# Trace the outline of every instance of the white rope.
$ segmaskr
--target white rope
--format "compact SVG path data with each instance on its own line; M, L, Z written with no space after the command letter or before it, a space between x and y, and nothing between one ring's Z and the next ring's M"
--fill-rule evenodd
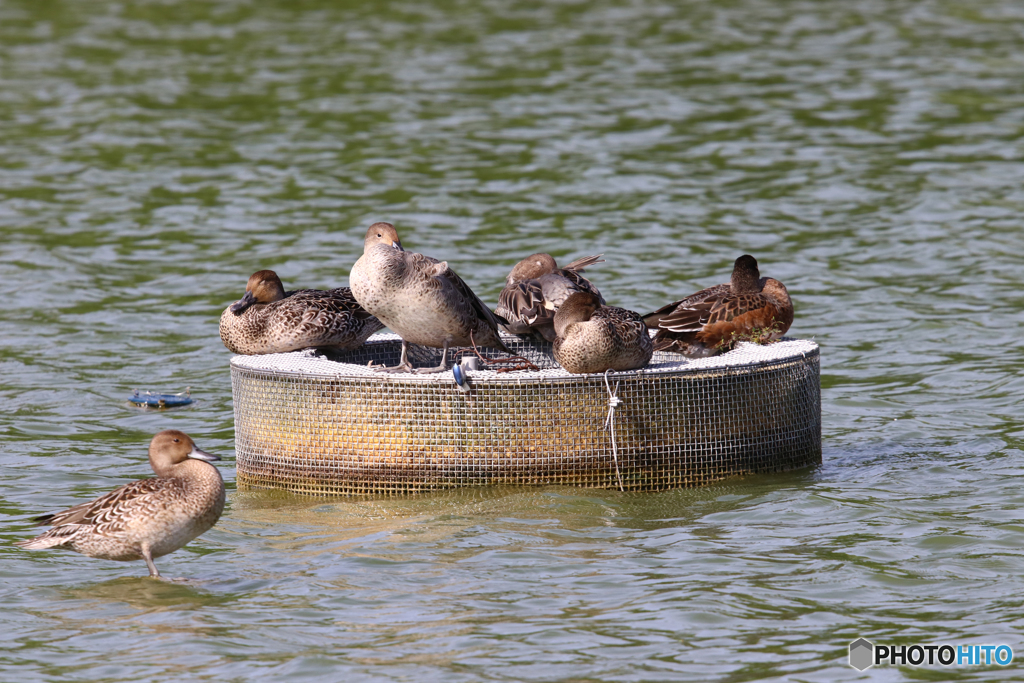
M619 382L617 381L613 392L608 379L608 373L610 369L605 371L604 376L605 385L609 395L609 411L604 426L604 430L610 430L615 470L620 490L624 492L622 480L617 457L617 448L615 432L615 409L624 402L616 396L619 386Z

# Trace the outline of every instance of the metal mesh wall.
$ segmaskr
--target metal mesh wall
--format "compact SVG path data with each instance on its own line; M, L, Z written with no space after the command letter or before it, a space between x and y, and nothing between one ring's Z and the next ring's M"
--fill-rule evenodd
M790 340L764 346L745 344L723 356L692 361L673 354L656 354L650 366L640 371L608 374L612 389L618 383L615 425L618 477L610 433L604 426L609 413L609 395L603 375L571 375L556 366L548 346L509 337L509 346L541 365L542 371L501 374L488 371L473 372L469 394L457 388L450 372L436 375L378 374L366 367L368 360L396 364L401 346L393 335L379 335L361 349L334 360L298 353L232 358L238 484L243 487L278 488L313 494L387 493L500 483L551 484L617 488L648 490L701 485L735 474L789 470L821 462L819 356L814 342ZM419 349L411 355L417 365L436 364L438 355L433 349Z

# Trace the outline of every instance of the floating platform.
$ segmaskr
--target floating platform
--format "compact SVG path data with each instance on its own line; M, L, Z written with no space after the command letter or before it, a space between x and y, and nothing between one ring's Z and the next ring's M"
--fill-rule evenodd
M786 471L821 463L821 429L819 348L809 340L785 340L762 346L746 343L719 357L691 360L675 354L657 353L643 370L590 375L570 375L554 362L550 344L502 336L508 346L542 369L504 373L487 370L469 372L468 391L456 384L452 371L431 375L376 373L367 364L397 365L401 340L392 334L377 334L358 350L328 358L305 352L231 358L235 421L237 480L240 487L281 489L316 495L401 493L492 484L558 485L650 491L707 484L733 475ZM437 365L440 350L411 346L410 358L416 366Z

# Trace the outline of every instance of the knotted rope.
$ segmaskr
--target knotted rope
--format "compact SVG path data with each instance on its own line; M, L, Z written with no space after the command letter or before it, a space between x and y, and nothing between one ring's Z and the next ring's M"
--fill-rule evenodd
M608 415L604 424L604 430L610 431L615 469L620 491L624 491L617 455L617 446L615 432L615 409L621 405L624 401L616 396L619 386L618 380L613 391L608 378L609 369L604 372L604 380L609 396L609 410Z

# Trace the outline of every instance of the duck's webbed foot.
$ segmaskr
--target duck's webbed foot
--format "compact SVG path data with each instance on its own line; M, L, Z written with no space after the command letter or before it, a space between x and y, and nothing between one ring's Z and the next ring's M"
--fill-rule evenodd
M424 368L417 368L411 371L417 374L431 374L443 372L449 370L446 364L434 367Z
M385 366L372 366L372 368L375 372L386 373L408 373L417 372L410 363L407 363L389 367Z
M403 339L401 350L401 355L399 364L395 366L379 366L371 365L372 369L377 372L388 373L411 373L415 371L408 359L408 344Z
M417 374L433 374L448 371L447 363L447 359L449 344L447 340L446 340L443 347L442 356L439 365L435 367L421 368L417 368L411 371Z

